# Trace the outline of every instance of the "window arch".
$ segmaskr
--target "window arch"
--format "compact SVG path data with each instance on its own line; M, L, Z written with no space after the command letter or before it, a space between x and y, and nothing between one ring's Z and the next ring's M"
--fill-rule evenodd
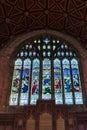
M49 99L55 99L55 103L58 104L83 104L83 99L81 83L80 72L79 58L75 50L69 43L65 42L65 41L50 37L46 37L44 38L40 38L30 41L32 42L27 42L22 46L18 52L15 57L14 66L13 78L12 79L11 93L9 101L9 105L23 105L32 104L30 105L36 104L37 100L40 99L48 100Z

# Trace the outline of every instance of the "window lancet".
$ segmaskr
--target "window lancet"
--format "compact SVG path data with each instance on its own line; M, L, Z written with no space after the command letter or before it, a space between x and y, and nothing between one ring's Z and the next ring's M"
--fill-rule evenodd
M27 104L35 105L38 99L42 99L47 100L55 99L55 103L58 104L67 104L71 105L76 104L83 104L83 99L81 82L80 71L79 59L76 52L72 46L68 43L58 39L49 38L45 37L47 38L39 38L32 41L33 42L28 42L22 46L17 54L16 53L14 64L14 68L12 81L11 92L9 101L9 105L29 105Z

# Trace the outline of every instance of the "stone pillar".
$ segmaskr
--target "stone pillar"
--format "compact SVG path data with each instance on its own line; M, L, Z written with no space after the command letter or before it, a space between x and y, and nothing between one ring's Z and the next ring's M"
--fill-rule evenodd
M87 56L85 56L81 58L81 63L82 67L81 65L81 69L82 83L82 87L85 97L85 101L87 104Z
M9 81L10 77L11 77L9 72L10 68L10 61L9 57L4 55L0 55L0 102L1 106L3 106L7 104L7 101L10 88L9 83Z

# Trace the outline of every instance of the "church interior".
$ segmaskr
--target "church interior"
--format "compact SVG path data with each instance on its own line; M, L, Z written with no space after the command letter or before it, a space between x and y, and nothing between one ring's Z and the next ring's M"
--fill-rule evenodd
M0 3L0 130L63 130L87 130L87 0L1 0Z

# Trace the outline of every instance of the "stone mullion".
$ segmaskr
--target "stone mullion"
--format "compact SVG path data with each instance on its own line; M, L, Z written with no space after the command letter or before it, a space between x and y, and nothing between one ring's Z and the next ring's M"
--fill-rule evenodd
M29 91L28 104L30 104L31 97L31 93L32 81L32 73L33 69L32 71L33 65L33 59L32 58L30 59L31 61L30 73L30 81L29 85L30 85Z
M52 54L51 67L51 89L52 93L51 98L54 99L55 99L54 90L54 66L53 62L54 58L53 59L53 54Z
M42 99L42 67L43 69L42 64L43 66L42 61L43 61L41 56L40 63L39 76L39 99Z
M63 71L63 67L62 60L64 59L60 59L61 65L61 73L62 85L62 92L63 104L65 104L65 98L64 85L64 81L63 77L64 77Z
M22 77L24 64L24 60L22 60L22 65L20 78L19 88L18 97L18 105L20 105L20 98L21 94L22 82Z
M71 65L71 59L69 59L70 71L70 76L72 89L73 100L73 104L75 104L75 95L73 89L74 89L73 78Z

